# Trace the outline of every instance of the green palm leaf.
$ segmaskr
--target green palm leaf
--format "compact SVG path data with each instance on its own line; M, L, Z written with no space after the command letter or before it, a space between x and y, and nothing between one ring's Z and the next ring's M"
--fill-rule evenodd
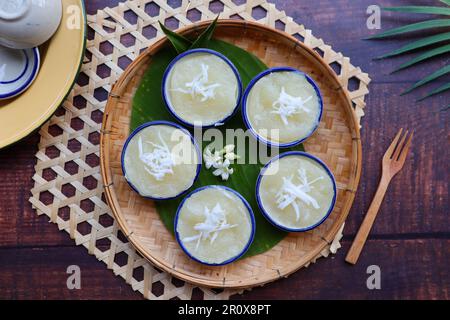
M365 38L369 40L372 39L379 39L388 37L401 34L415 31L419 31L428 29L446 27L450 27L450 19L437 19L433 20L424 21L416 23L410 24L405 26L394 28L384 32Z
M413 42L398 49L386 54L379 57L375 58L375 60L382 59L402 54L411 51L430 45L445 41L450 40L450 32L445 32L447 33L438 34L421 39Z
M450 82L449 82L434 90L430 93L423 97L417 100L417 101L421 101L434 95L441 93L445 91L450 90Z
M450 52L450 44L443 46L430 50L425 53L420 55L409 61L399 66L398 68L391 72L391 74L394 73L418 63L433 57L439 55L449 52Z
M386 7L381 9L387 11L401 12L410 13L431 14L446 15L450 15L450 8L441 7L429 6L402 6L398 7Z
M404 54L416 50L420 49L443 42L444 44L439 47L429 50L404 63L391 73L394 73L422 62L433 57L450 53L450 33L448 29L450 26L450 18L445 19L435 19L418 22L391 29L369 37L365 39L381 39L404 34L409 32L420 31L437 28L448 28L444 32L421 38L405 45L397 49L375 58L374 60L384 59ZM416 14L429 14L450 16L450 0L438 0L447 6L423 6L418 5L390 7L381 8L386 11ZM406 94L424 85L434 81L438 78L450 73L450 65L446 64L445 66L428 75L421 80L415 83L400 95ZM420 101L437 94L441 93L450 89L450 82L431 92L417 101ZM449 106L442 108L442 110L448 110Z
M423 85L424 85L450 72L450 65L445 66L445 67L434 72L423 79L417 82L412 86L400 95L404 95Z

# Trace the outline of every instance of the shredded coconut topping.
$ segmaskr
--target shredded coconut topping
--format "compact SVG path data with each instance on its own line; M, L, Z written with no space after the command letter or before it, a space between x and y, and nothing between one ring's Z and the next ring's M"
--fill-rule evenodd
M144 164L144 169L157 180L160 181L164 178L166 174L173 174L174 160L170 151L167 145L162 138L159 131L158 136L160 140L161 144L156 144L150 141L145 141L145 143L152 145L154 148L152 152L148 152L144 153L143 148L143 144L142 137L139 137L138 142L139 154L139 158Z
M284 124L288 126L288 118L294 114L298 114L301 110L307 113L310 113L310 109L306 108L305 104L313 98L310 96L304 100L300 97L295 97L287 94L283 86L278 99L272 105L274 110L271 113L279 114Z
M202 70L201 74L195 76L192 82L185 83L186 89L180 88L172 89L175 91L181 92L186 94L190 94L193 98L194 97L199 95L202 96L201 101L202 103L210 99L215 99L215 89L221 85L217 83L209 85L206 85L209 80L208 72L209 66L202 63L201 66Z
M202 240L208 240L209 238L211 244L215 241L221 231L233 228L238 226L237 224L231 225L227 223L226 218L226 213L218 202L211 211L205 205L204 210L205 221L201 223L197 223L194 227L194 230L199 231L197 235L189 237L184 238L182 242L188 242L197 241L195 250L197 250Z
M280 190L276 195L277 199L277 204L279 209L283 210L290 205L294 208L296 215L296 221L300 220L300 213L299 200L309 206L313 206L315 209L319 209L320 207L316 199L308 194L313 187L311 186L316 182L324 178L321 176L309 182L307 178L305 168L298 169L298 179L300 180L300 184L296 185L292 182L293 177L291 176L288 178L283 176L283 184Z

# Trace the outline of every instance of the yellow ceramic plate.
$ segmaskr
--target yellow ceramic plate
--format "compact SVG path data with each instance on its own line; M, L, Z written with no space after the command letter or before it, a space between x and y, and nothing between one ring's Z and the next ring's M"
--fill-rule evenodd
M51 40L40 48L41 58L41 65L39 73L36 79L29 89L21 95L10 100L0 101L0 149L13 143L25 137L48 120L55 111L61 104L71 89L75 81L84 56L86 23L84 4L82 0L63 0L63 15L61 23L56 33Z

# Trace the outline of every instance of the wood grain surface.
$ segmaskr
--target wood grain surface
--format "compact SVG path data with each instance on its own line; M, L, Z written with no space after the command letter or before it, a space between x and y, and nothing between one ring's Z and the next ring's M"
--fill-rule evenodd
M403 40L365 41L361 39L377 31L366 29L366 9L374 1L328 0L312 2L303 0L278 0L273 2L300 23L304 24L336 50L350 57L353 64L368 72L372 79L365 116L362 121L363 169L360 186L344 232L343 246L334 257L326 259L285 279L233 298L240 299L418 299L450 299L450 276L447 268L450 263L449 184L449 111L439 111L450 102L448 92L417 104L415 100L430 90L431 85L401 98L398 93L440 66L448 65L448 57L432 59L424 64L393 75L388 75L394 68L412 56L372 62L372 58L394 49L407 42L412 36L405 36ZM38 217L28 202L39 135L35 134L0 152L0 299L142 299L141 295L107 269L83 248L76 246L66 233L61 232L44 217ZM392 138L400 127L415 129L415 135L410 155L404 168L392 181L364 250L356 267L344 263L344 257L372 199L381 173L381 159ZM422 16L382 13L382 29L420 20ZM66 285L68 265L78 264L81 269L81 290L68 290ZM381 267L381 290L367 290L367 268L370 264ZM414 4L432 5L440 2L436 0L380 0L376 3L383 6ZM115 6L119 0L88 0L86 6L89 14L107 6ZM450 77L442 77L439 82L449 81Z

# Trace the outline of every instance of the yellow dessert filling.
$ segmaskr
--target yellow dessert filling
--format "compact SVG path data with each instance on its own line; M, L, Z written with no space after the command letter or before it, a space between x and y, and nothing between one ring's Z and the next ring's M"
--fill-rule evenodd
M332 204L334 193L334 184L332 179L324 168L315 161L304 156L291 155L275 160L268 166L261 179L258 192L261 204L265 211L276 224L291 229L300 229L307 228L316 224L321 221L328 212Z
M220 264L241 254L246 247L250 239L252 232L252 224L248 209L239 197L231 191L221 188L212 186L192 194L184 203L179 212L176 228L181 243L191 256L203 262L211 264Z
M251 89L247 99L247 103L246 107L248 120L252 128L264 139L278 143L287 143L296 141L307 137L314 129L318 125L321 110L320 107L319 97L314 88L308 81L305 76L297 72L282 71L271 73L259 79Z
M124 160L124 167L126 174L126 178L137 190L141 196L156 198L167 198L176 196L191 187L195 179L197 171L197 165L199 162L197 151L189 135L183 131L174 127L167 125L152 125L141 130L132 137L125 151Z
M232 114L238 102L239 90L238 80L232 69L224 60L213 54L207 53L193 53L182 58L176 62L169 73L165 89L169 104L176 115L183 120L191 124L198 122L202 125L209 125L217 123Z

